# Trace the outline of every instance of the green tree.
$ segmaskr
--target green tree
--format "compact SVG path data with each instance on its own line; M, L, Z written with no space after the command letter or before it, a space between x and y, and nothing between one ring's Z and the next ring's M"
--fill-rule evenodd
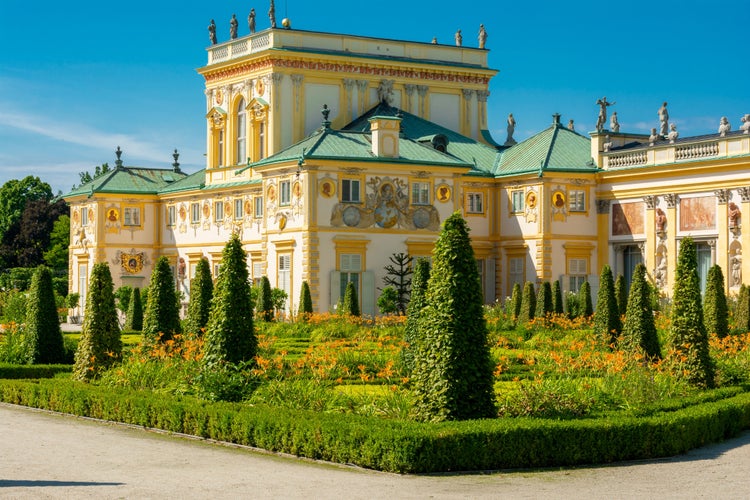
M143 324L143 340L146 347L154 345L159 342L164 342L172 339L175 334L181 333L178 298L176 293L174 277L166 257L161 257L157 260L151 275Z
M116 308L125 315L129 309L130 302L132 295L133 287L127 285L123 285L115 290L114 294L115 298ZM142 301L143 303L143 294L141 294Z
M433 265L426 296L426 306L422 312L418 326L418 344L413 375L416 414L420 419L429 421L458 420L496 417L493 383L493 365L487 340L487 330L484 317L482 289L466 222L458 212L446 219L433 251Z
M284 311L286 302L288 298L288 295L283 289L273 287L271 291L272 304L273 310L280 313Z
M300 299L298 313L299 318L304 321L308 319L313 312L312 298L308 282L303 280L301 287Z
M598 338L604 341L605 345L614 347L622 330L622 325L616 297L612 271L609 265L605 265L602 269L600 276L600 285L597 297L597 305L594 320L594 331Z
M521 311L522 297L522 293L521 286L517 281L513 286L510 299L510 304L508 313L512 318L514 322L517 321Z
M112 279L109 267L106 262L100 262L93 266L90 279L81 336L75 356L75 362L73 373L75 379L85 381L97 378L102 372L121 359L122 347L120 332L115 304Z
M392 314L400 311L397 304L398 300L398 293L395 288L388 286L383 289L378 299L377 304L379 309L382 314Z
M39 266L33 276L27 304L25 338L28 361L32 364L46 364L63 363L65 359L65 351L62 333L60 327L54 295L51 272L46 266Z
M535 312L534 317L545 318L548 314L552 312L552 299L553 301L551 285L546 281L541 283L537 295Z
M353 282L350 281L347 285L345 292L343 303L343 313L353 316L361 316L361 312L360 310L357 290Z
M720 338L727 336L729 330L728 321L728 311L727 300L724 287L724 278L722 270L719 265L714 265L708 271L706 287L704 299L704 317L706 329L709 334L713 333Z
M0 189L0 235L5 235L10 227L20 220L28 202L35 201L43 201L48 202L53 199L53 194L50 185L41 181L39 177L28 176L21 180L13 179L6 182Z
M252 361L257 352L257 340L254 330L250 285L247 267L247 257L239 237L234 233L223 250L220 271L217 279L208 323L206 328L203 361L204 367L209 369L216 365L233 364Z
M274 311L272 289L268 277L263 275L259 289L259 296L258 296L255 308L260 319L269 322L274 320Z
M194 278L190 282L190 294L187 315L186 327L190 333L201 335L208 322L214 288L208 260L204 257L199 260L196 266Z
M661 351L653 314L650 286L646 278L646 267L642 264L637 264L632 277L621 341L619 345L622 350L630 352L639 352L653 360L661 358Z
M521 301L521 307L518 315L517 324L523 325L533 320L536 308L536 301L535 288L533 282L527 281L524 286Z
M101 166L97 165L94 170L94 175L87 171L83 172L79 172L80 185L83 185L93 180L101 175L110 171L109 163L103 163Z
M624 276L620 273L615 281L615 294L617 302L619 312L620 316L624 316L626 314L629 297Z
M588 318L593 314L593 307L591 289L590 285L588 281L584 281L579 290L579 314Z
M745 333L750 331L750 291L745 284L741 284L737 299L734 316L735 320L735 330L739 333Z
M124 327L125 330L134 331L141 331L143 328L143 310L141 298L140 289L136 287L133 288L126 317L126 321Z
M15 220L8 228L5 233L0 234L0 260L5 267L36 267L44 262L44 253L50 248L50 240L55 221L67 213L69 209L63 200L50 201L44 200L28 200L25 205L20 218ZM67 257L64 269L67 270Z
M669 335L670 352L673 363L677 366L681 373L686 373L686 378L691 384L708 388L714 387L714 366L709 354L708 337L705 326L701 301L700 283L697 271L697 262L695 245L691 237L686 237L681 242L676 271L672 302L671 325Z
M552 312L556 314L563 314L564 310L564 305L561 286L559 280L555 280L552 285Z
M43 257L46 264L53 269L63 269L67 270L68 264L68 248L70 244L70 217L64 214L54 221L50 236L48 249L44 252Z
M426 305L426 295L428 282L430 275L430 263L428 259L424 258L418 258L414 267L414 272L412 282L411 296L408 307L406 323L404 329L404 339L405 345L402 350L401 355L402 362L406 368L408 373L411 373L414 367L414 354L418 348L419 336L418 324L423 310Z
M403 253L395 253L389 257L391 264L385 265L385 270L387 274L383 277L383 281L386 287L392 287L397 293L396 304L399 314L406 314L407 307L412 284L412 264L413 258L407 254Z

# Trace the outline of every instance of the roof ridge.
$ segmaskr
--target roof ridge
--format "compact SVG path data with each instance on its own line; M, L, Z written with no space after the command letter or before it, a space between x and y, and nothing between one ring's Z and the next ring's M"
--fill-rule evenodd
M545 157L544 164L542 165L540 171L548 167L555 144L557 138L559 126L553 124L551 129L553 129L551 138L547 149L547 153Z

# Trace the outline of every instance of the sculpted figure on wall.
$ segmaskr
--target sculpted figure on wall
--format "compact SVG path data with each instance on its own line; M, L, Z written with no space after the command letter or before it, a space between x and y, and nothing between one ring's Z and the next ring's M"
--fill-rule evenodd
M741 286L742 282L742 261L741 250L739 247L730 259L731 275L731 286L736 287Z
M655 219L656 231L660 233L665 232L666 228L667 219L665 213L661 208L657 208L655 212Z
M730 202L728 205L729 228L736 228L739 226L739 222L741 217L741 212L738 206L734 202Z
M731 125L728 121L727 117L723 116L720 120L720 124L718 130L719 133L721 137L724 137L727 133L731 131Z
M610 127L611 131L615 133L619 133L620 127L620 125L618 119L617 113L616 111L612 114L610 122Z

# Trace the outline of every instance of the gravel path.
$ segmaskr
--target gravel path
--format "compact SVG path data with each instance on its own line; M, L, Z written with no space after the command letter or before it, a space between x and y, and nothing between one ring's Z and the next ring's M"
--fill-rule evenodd
M750 432L743 433L740 437L669 459L621 463L613 466L539 471L505 471L487 474L396 475L281 456L150 432L140 429L0 404L0 498L361 498L365 499L438 498L748 498L750 494Z

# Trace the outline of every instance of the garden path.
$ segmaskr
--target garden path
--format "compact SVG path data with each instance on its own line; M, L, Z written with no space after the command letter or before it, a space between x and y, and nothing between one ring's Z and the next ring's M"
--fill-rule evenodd
M281 456L175 437L126 426L105 423L4 404L0 404L0 498L368 498L560 498L746 498L750 489L750 431L728 441L667 459L631 462L599 467L537 471L507 471L488 474L396 475Z

